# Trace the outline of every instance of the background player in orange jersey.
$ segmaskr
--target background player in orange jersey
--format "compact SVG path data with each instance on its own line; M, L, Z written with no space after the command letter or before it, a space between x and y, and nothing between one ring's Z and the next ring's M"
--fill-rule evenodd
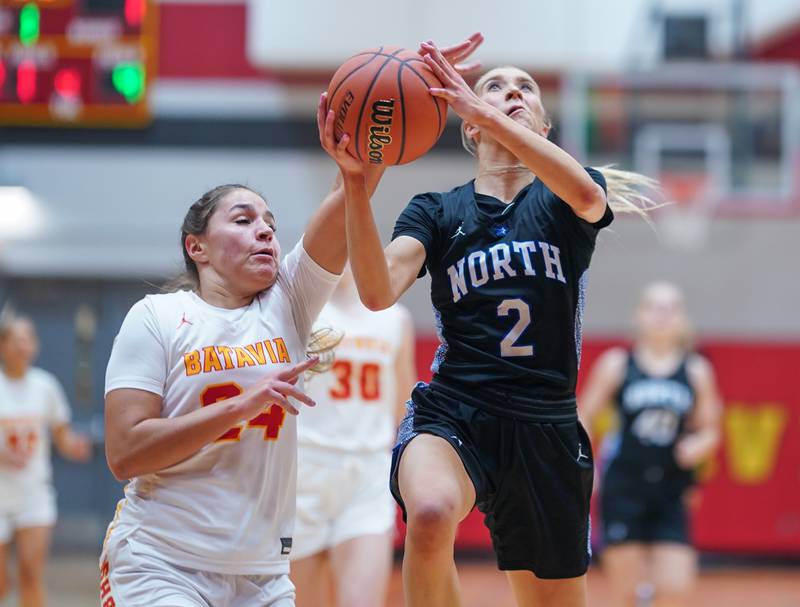
M346 270L330 301L320 314L319 325L343 332L344 338L335 351L335 361L330 372L310 378L306 391L319 405L298 417L298 476L297 507L291 575L297 587L297 607L318 607L328 604L328 586L335 588L335 605L342 607L371 607L384 604L390 570L396 507L389 491L388 481L393 441L406 398L416 380L413 325L409 312L399 304L378 312L370 311L360 302L350 270Z

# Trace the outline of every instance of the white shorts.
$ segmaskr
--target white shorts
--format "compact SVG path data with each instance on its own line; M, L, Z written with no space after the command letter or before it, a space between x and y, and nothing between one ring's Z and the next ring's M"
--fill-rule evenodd
M356 537L384 533L394 527L396 507L389 490L389 477L391 454L383 452L360 454L353 454L325 449L318 449L300 445L298 456L297 509L291 556L292 560L304 558L328 549Z
M100 562L100 607L295 607L295 588L287 575L234 575L199 571L184 568L136 551L126 539L122 538L109 543Z
M51 526L55 524L57 516L55 493L51 485L41 485L32 487L21 495L19 491L14 490L15 494L9 503L0 503L0 544L7 544L12 540L16 530L34 527Z

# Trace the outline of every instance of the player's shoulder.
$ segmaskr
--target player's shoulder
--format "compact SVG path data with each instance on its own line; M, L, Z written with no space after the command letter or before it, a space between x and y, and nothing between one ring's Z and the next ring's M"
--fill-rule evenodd
M689 379L695 382L700 381L700 382L707 381L713 377L713 368L711 363L707 357L698 352L689 352L686 358L686 369Z
M622 377L627 371L631 355L629 349L621 346L612 347L604 351L599 357L596 363L596 368L601 371L615 376Z
M185 324L191 324L199 312L195 297L191 291L182 290L172 292L149 294L133 304L126 318L126 324L142 325L158 328L159 331Z
M447 191L436 191L422 192L415 195L412 199L412 203L416 205L432 209L445 209L455 205L460 205L465 197L469 196L473 190L472 181L459 185Z
M53 382L57 381L55 377L52 373L39 367L33 366L28 369L27 372L31 378L37 381L44 382Z
M438 194L441 200L441 204L446 205L452 205L454 204L460 206L465 200L474 199L474 179L462 184L454 187L448 191L440 192Z
M187 290L179 290L179 291L151 294L150 293L134 304L133 308L140 308L148 311L154 314L159 315L172 312L176 310L182 310L192 304L193 300L192 292Z
M60 385L58 380L55 375L48 371L39 367L32 367L28 369L28 376L34 384L48 388L58 387Z

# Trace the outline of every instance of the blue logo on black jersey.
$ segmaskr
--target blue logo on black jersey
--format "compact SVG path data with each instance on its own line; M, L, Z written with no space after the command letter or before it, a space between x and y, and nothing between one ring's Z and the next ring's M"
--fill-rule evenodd
M492 228L493 234L497 237L502 237L506 235L508 233L509 229L506 225L497 225Z

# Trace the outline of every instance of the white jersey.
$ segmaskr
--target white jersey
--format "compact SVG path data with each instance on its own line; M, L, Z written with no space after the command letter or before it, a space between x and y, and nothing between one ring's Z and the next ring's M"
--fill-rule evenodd
M189 568L218 573L272 575L287 573L295 507L296 467L296 419L275 404L248 422L239 424L189 458L166 469L134 478L125 489L126 496L109 528L108 537L121 534L133 549ZM323 269L310 258L300 243L282 261L276 283L253 299L248 307L232 310L213 307L191 291L147 296L132 307L115 342L107 370L106 393L119 388L136 388L162 396L162 417L174 418L240 393L270 372L304 360L311 326L339 278Z
M0 504L11 505L7 503L28 493L34 488L49 485L52 473L50 454L50 429L70 421L70 411L64 392L55 377L46 371L35 367L29 369L21 379L11 379L0 370L0 448L5 452L13 452L30 456L27 463L21 470L0 464L0 485L4 489L0 494Z
M407 311L398 305L375 313L364 307L362 313L343 310L329 302L320 314L318 326L331 328L344 333L344 338L335 351L335 361L330 372L314 376L307 382L306 391L317 403L316 407L303 411L298 420L298 439L301 447L309 446L361 452L377 451L390 449L395 438L398 402L396 364L407 320Z

